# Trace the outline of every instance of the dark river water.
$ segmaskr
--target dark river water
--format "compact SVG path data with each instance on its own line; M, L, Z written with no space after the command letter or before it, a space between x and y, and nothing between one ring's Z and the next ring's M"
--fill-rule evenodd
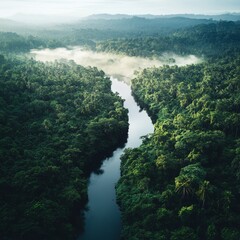
M115 78L111 78L112 82L112 92L118 92L121 98L125 99L124 107L129 110L129 134L127 142L124 148L114 151L113 156L109 158L105 159L101 167L103 174L99 175L95 173L91 174L88 187L88 193L89 201L87 207L88 209L85 213L85 231L79 236L78 240L120 240L121 222L121 217L119 208L116 202L115 186L120 177L120 156L122 155L125 148L134 148L140 146L142 141L140 137L153 132L153 124L145 111L140 111L140 110L131 94L130 86L124 83L119 81Z

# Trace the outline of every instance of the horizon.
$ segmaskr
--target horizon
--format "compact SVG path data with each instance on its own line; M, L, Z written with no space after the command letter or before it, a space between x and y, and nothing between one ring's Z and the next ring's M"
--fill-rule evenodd
M65 17L71 19L76 19L98 14L110 14L114 15L118 14L137 15L165 15L180 14L215 15L231 13L240 13L240 4L239 0L196 0L194 2L191 0L182 0L180 3L179 0L101 0L89 0L91 1L83 0L43 0L40 2L33 2L30 0L0 0L0 14L1 18L13 18L20 15L34 15L41 16L41 15L54 18Z
M4 20L11 21L22 24L26 24L30 26L32 25L35 26L40 26L44 24L50 25L55 24L62 24L66 23L68 24L72 23L86 19L96 19L100 18L98 19L112 20L117 19L121 19L121 17L117 18L114 18L115 17L123 15L123 19L125 15L127 18L134 17L141 17L143 18L149 16L150 20L152 15L153 18L164 17L170 16L168 17L170 18L179 17L183 17L188 18L188 14L190 19L192 15L197 17L200 16L200 18L205 15L207 20L208 18L207 17L211 17L225 15L239 16L240 15L240 11L238 12L226 12L209 14L205 13L186 13L156 14L148 13L138 14L116 13L109 13L105 12L101 13L95 13L88 15L80 17L74 16L56 15L52 15L38 14L17 13L14 15L8 17L4 17L0 16L0 20ZM106 15L106 18L104 18L104 15ZM111 15L113 18L111 19Z

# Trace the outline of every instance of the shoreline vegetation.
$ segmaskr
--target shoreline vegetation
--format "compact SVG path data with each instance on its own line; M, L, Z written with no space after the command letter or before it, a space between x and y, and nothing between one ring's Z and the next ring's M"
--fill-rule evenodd
M74 239L74 229L80 228L84 225L80 221L80 212L84 207L87 201L87 180L90 172L98 168L102 159L126 141L128 129L128 119L127 112L123 107L123 100L111 91L111 80L95 68L84 68L72 62L45 64L31 60L9 60L1 55L0 74L1 135L0 148L1 170L0 186L1 194L1 222L0 227L1 239L31 239Z
M191 65L184 67L172 67L166 66L159 68L151 68L145 70L132 80L132 89L134 97L141 107L146 109L155 124L154 134L144 140L143 145L136 149L128 149L122 157L121 172L121 178L117 186L117 195L123 219L122 239L163 239L180 240L189 239L193 240L208 239L237 240L240 236L239 202L239 147L240 135L239 128L240 118L239 97L240 55L236 58L226 57L214 62L211 61L197 65Z

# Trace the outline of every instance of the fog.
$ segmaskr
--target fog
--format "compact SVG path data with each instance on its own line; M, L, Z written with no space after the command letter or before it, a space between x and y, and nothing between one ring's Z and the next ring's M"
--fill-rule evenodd
M61 48L54 49L32 50L31 52L35 57L36 60L45 62L58 60L65 59L70 60L74 60L76 63L86 67L90 66L99 68L104 71L107 75L116 77L129 83L134 76L134 72L146 68L155 66L156 67L162 66L167 64L170 65L176 65L181 66L189 64L196 64L201 62L203 60L193 55L183 56L179 56L175 54L171 53L166 53L156 59L152 59L139 57L133 57L108 53L102 53L84 50L79 47L76 47L71 49Z

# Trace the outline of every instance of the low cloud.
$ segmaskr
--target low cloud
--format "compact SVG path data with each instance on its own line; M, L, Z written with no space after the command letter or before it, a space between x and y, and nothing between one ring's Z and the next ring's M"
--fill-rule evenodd
M133 57L121 55L106 53L101 53L90 51L83 50L77 46L76 48L70 49L62 48L54 49L32 50L31 53L35 55L36 60L45 62L59 60L61 59L74 60L76 63L86 67L90 66L92 67L96 67L104 71L107 75L117 77L122 80L129 82L134 76L134 72L146 68L153 67L157 67L165 65L174 65L183 66L183 65L200 63L202 60L193 55L185 56L180 56L173 54L167 53L159 57L159 59L153 59L138 57Z

